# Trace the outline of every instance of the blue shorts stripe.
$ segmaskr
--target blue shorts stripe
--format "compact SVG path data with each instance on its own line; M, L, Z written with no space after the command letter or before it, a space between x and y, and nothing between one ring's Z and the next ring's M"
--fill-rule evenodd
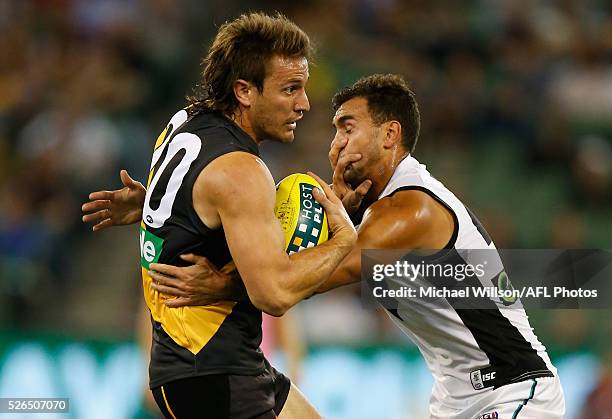
M537 383L538 382L534 379L533 378L533 383L531 387L530 393L528 398L524 400L523 401L517 408L513 414L512 418L510 419L515 419L517 418L519 413L523 407L527 404L529 400L533 399L533 398L535 394L535 390Z

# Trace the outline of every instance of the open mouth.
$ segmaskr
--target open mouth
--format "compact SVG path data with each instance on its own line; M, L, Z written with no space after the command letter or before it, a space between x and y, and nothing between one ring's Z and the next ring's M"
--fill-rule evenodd
M289 125L292 130L293 130L297 127L297 123L301 118L302 120L302 116L299 116L299 117L293 120L291 120L286 124Z

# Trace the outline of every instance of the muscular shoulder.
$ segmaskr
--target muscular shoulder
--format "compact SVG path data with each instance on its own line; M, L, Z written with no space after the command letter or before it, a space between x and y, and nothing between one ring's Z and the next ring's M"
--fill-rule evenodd
M379 236L393 246L382 246L384 247L431 248L444 247L452 235L454 228L454 220L451 213L441 204L424 192L416 190L405 190L381 199L370 206L366 212L359 230L360 234L371 236Z
M430 207L434 201L429 195L421 191L415 190L407 190L403 191L399 191L390 196L385 197L375 202L368 208L368 212L377 213L385 213L391 211L403 211L406 215L411 214L414 216L425 215L422 212Z
M264 200L268 203L271 198L273 206L275 186L273 179L267 167L260 158L247 152L235 151L220 156L207 165L198 178L194 191L205 195L207 201L216 206L221 205L247 203L253 204L252 200Z
M364 215L364 222L368 219L387 218L394 218L398 222L406 222L415 225L417 224L425 226L432 222L437 214L439 205L432 197L425 193L417 190L406 190L397 192L390 196L380 199L370 206Z

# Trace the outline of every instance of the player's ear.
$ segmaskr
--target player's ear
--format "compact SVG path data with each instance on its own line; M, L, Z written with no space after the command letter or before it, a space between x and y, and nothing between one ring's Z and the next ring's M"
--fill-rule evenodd
M384 123L383 126L384 132L384 136L383 143L386 148L391 148L401 142L401 136L402 132L401 124L397 121L393 120Z
M234 82L233 91L234 89L234 94L238 102L245 107L250 107L252 103L252 91L253 89L250 83L242 79L239 79Z

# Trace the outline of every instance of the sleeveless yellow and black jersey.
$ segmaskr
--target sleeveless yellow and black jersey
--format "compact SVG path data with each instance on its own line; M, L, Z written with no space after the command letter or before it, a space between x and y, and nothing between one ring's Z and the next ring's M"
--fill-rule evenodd
M248 135L230 120L217 112L200 112L190 116L185 109L175 114L155 144L140 230L141 265L145 300L151 313L153 328L153 340L149 370L151 388L182 378L211 374L229 374L252 375L261 373L264 368L264 358L259 346L261 342L261 312L249 302L225 302L207 306L169 308L162 303L165 297L150 288L149 265L156 262L182 266L187 265L179 256L188 252L204 256L220 268L232 260L222 228L212 230L205 226L193 208L192 193L194 183L203 168L217 157L233 151L241 151L258 155L258 147Z

